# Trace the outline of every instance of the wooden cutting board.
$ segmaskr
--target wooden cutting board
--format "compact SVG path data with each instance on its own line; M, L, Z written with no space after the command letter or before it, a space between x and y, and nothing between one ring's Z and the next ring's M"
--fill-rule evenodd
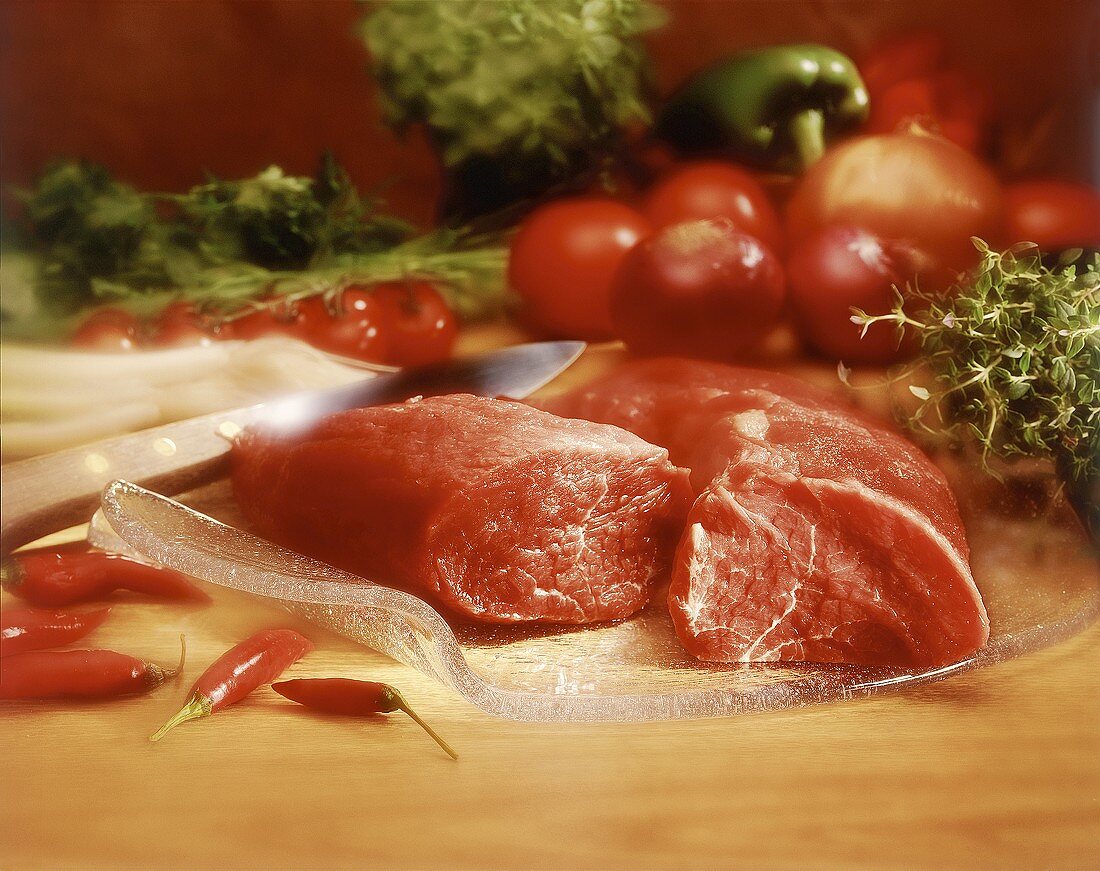
M690 868L747 867L1087 868L1100 866L1100 623L1054 649L897 695L816 708L720 720L629 725L523 724L491 719L412 670L310 624L298 624L318 645L288 676L350 676L393 682L459 752L459 762L448 760L414 724L398 716L365 722L309 715L266 689L213 718L184 725L156 746L145 738L182 703L191 681L226 648L256 629L296 623L274 606L216 588L214 607L191 610L121 598L93 643L169 664L175 661L180 631L188 637L189 663L183 681L144 698L101 704L3 703L0 714L0 868L215 865L226 867ZM607 350L584 359L570 379L590 374Z

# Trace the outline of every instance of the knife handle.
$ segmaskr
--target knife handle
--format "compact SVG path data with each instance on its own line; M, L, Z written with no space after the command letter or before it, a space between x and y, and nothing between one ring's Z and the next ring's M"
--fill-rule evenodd
M227 476L230 440L244 427L261 422L287 432L338 410L406 400L409 396L467 392L488 396L526 397L574 362L586 346L581 342L561 341L515 345L473 356L380 375L333 388L282 397L266 403L172 423L77 448L0 467L0 556L47 534L87 521L98 506L104 485L115 479L123 479L167 495L175 495Z
M227 476L230 439L259 416L260 405L172 423L60 452L0 466L0 553L5 556L20 546L53 532L88 521L98 507L103 487L113 479L126 479L169 495L181 493Z

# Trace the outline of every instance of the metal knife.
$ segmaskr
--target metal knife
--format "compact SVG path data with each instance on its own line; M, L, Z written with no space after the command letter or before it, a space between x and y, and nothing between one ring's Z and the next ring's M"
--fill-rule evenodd
M567 368L585 348L584 342L560 341L519 345L426 367L403 370L332 389L292 395L253 406L185 420L0 467L0 551L5 554L44 535L86 521L98 506L102 489L109 481L122 478L167 495L182 493L227 476L230 440L246 426L260 425L287 429L303 425L335 411L405 400L413 396L461 392L523 399Z

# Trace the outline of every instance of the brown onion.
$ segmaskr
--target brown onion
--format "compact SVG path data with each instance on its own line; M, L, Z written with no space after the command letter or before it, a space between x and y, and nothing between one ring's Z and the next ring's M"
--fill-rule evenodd
M967 151L942 138L919 131L857 137L833 149L802 178L787 208L787 227L793 248L806 236L824 227L839 224L857 225L884 239L905 243L928 258L921 274L941 277L944 270L963 270L978 260L970 237L979 236L996 248L1002 241L1003 202L1001 186L989 168Z

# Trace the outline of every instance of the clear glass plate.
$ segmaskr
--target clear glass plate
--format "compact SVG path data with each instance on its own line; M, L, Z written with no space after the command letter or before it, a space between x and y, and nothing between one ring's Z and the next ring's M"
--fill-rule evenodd
M123 481L106 489L101 512L94 518L89 536L95 544L162 563L207 582L277 600L291 610L434 677L489 714L521 721L634 721L726 716L864 697L939 679L1045 648L1080 631L1100 614L1100 573L1092 551L1080 530L1067 520L1015 520L987 513L967 518L974 572L991 617L991 642L974 657L941 669L919 672L813 664L706 665L686 656L676 638L660 591L645 611L619 624L550 630L451 626L427 603L409 594L371 583L246 533L225 483L186 496L193 509Z

